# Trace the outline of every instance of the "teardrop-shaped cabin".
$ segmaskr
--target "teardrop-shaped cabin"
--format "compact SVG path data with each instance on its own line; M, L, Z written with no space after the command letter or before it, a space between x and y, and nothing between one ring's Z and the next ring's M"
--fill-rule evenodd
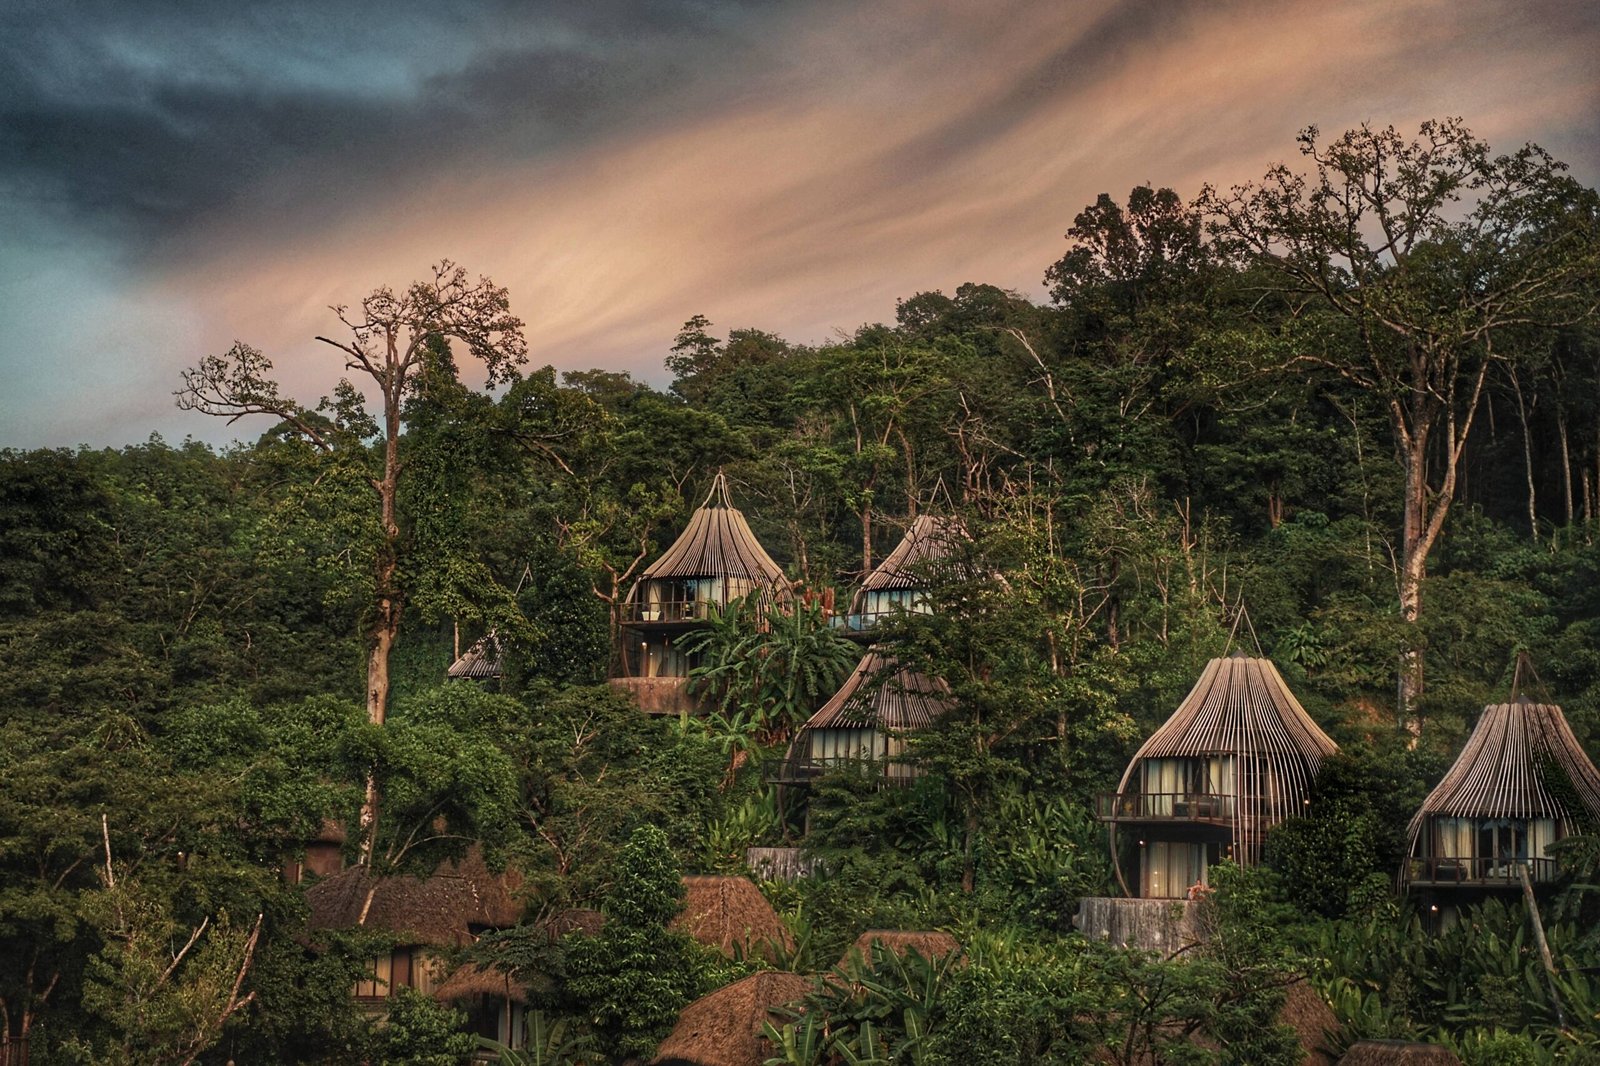
M1510 702L1486 706L1456 761L1426 798L1409 825L1410 858L1402 871L1402 882L1426 891L1449 890L1459 902L1475 894L1504 890L1521 891L1521 874L1525 868L1534 883L1554 880L1558 866L1548 853L1549 845L1585 827L1600 827L1600 773L1582 748L1558 706L1516 697Z
M779 780L787 784L803 784L828 771L853 762L870 761L880 769L887 783L905 784L918 775L916 769L899 758L905 750L905 734L926 727L950 707L950 697L945 684L901 665L892 655L873 650L866 654L838 691L803 726L792 743Z
M736 599L755 597L761 606L788 601L790 588L782 570L759 543L742 512L732 505L726 477L718 472L707 496L674 543L640 575L620 609L621 645L618 651L618 676L612 679L612 686L632 693L646 712L669 714L692 713L697 708L686 687L694 657L679 650L677 643L684 633L701 625Z
M1207 884L1209 867L1227 857L1245 866L1259 862L1263 837L1272 826L1303 811L1322 760L1335 753L1338 747L1305 712L1271 660L1237 655L1211 660L1172 716L1137 750L1116 791L1097 797L1097 817L1108 825L1119 880L1127 894L1145 898L1185 898L1195 887ZM1136 856L1136 881L1130 885L1124 873L1124 859Z
M927 600L931 582L942 564L950 558L957 542L965 534L956 519L923 514L916 517L895 549L865 577L852 602L850 611L837 620L849 635L870 639L870 630L882 619L898 611L925 613L930 609Z

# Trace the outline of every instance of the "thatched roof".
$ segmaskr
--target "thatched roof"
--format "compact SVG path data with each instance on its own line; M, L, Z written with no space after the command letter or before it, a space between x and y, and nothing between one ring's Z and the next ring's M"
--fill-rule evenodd
M862 592L883 589L924 587L928 584L930 568L950 555L956 542L965 535L956 519L936 517L924 514L917 516L896 548L864 578L861 586Z
M501 649L497 633L492 632L475 642L453 662L446 672L449 679L491 680L502 677Z
M764 970L708 994L688 1005L681 1013L677 1025L658 1048L654 1066L761 1066L771 1053L771 1046L761 1035L764 1022L780 1025L786 1020L774 1011L801 999L812 989L812 980L796 974Z
M1458 758L1426 799L1410 825L1414 838L1426 816L1489 818L1549 818L1568 823L1590 819L1600 824L1600 774L1570 729L1559 706L1522 700L1486 706Z
M770 957L769 941L793 949L793 938L775 910L754 883L744 877L734 876L684 876L685 900L683 911L670 923L672 928L686 933L702 944L715 947L732 957L736 943L748 955L751 951Z
M872 958L872 945L877 944L881 945L898 956L903 956L911 949L930 961L961 952L960 943L950 933L939 931L869 930L862 933L844 954L837 965L840 969L846 967L854 956L861 958L864 963L870 966Z
M525 1004L528 1000L527 989L506 971L487 965L467 964L459 967L433 991L433 998L438 1002L447 1003L483 997L495 1000L508 1000Z
M1339 1066L1461 1066L1461 1060L1450 1050L1441 1046L1393 1040L1362 1040L1352 1045L1339 1060Z
M311 912L308 924L311 929L349 929L358 927L370 891L372 901L363 927L392 933L408 943L445 947L471 943L476 929L510 927L521 918L524 908L514 895L522 879L513 871L492 875L475 848L459 863L442 863L432 876L421 878L407 876L375 877L368 866L351 867L311 884L305 895Z
M1334 1066L1335 1056L1326 1049L1329 1036L1339 1030L1341 1024L1332 1009L1317 991L1304 981L1299 981L1288 989L1286 1000L1277 1017L1279 1023L1291 1026L1297 1033L1301 1047L1306 1053L1305 1066Z
M783 571L759 543L742 513L732 506L725 477L719 471L705 501L693 512L685 529L667 551L642 572L641 581L664 578L721 577L744 577L759 585L778 586L784 583Z
M838 691L806 723L803 730L879 727L884 729L913 730L926 727L950 707L948 689L942 682L903 667L889 654L873 651L866 654Z

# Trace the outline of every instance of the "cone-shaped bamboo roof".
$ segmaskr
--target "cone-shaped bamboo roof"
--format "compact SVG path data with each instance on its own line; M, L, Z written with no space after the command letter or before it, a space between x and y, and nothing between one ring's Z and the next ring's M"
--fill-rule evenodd
M706 577L741 577L763 585L778 585L784 581L782 569L761 546L741 512L732 506L725 477L719 471L704 502L693 512L685 529L667 551L643 571L642 579Z
M502 672L499 640L496 633L492 632L471 645L447 670L447 678L454 679L488 680L501 678Z
M838 691L806 723L804 730L863 728L873 727L897 730L913 730L926 727L950 707L949 691L943 683L902 666L889 654L872 651L866 654Z
M924 514L917 516L896 548L863 579L862 591L884 589L925 587L928 582L928 572L932 565L949 556L957 539L964 535L956 519L937 517Z
M1569 822L1590 819L1600 824L1600 774L1570 729L1560 707L1519 698L1512 702L1486 706L1459 756L1438 785L1429 794L1411 824L1414 835L1426 816L1489 818L1550 818Z
M1308 778L1324 759L1338 751L1337 746L1306 713L1270 660L1239 655L1210 660L1195 685L1169 719L1139 749L1128 772L1129 776L1142 759L1194 757L1227 754L1264 756L1269 763L1302 768Z

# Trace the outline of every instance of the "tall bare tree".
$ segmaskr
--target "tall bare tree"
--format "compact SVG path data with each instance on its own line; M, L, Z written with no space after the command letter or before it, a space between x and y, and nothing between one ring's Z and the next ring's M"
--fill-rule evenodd
M425 366L430 341L458 341L484 366L489 387L506 382L527 359L522 321L510 313L508 292L485 277L472 281L465 270L446 259L430 268L429 276L398 293L386 286L375 289L354 308L341 305L330 308L345 329L344 336L315 338L340 353L346 370L367 378L376 391L382 412L376 419L368 415L360 393L348 379L340 380L335 402L319 405L339 415L332 423L284 395L271 377L272 364L259 350L239 342L223 355L208 356L183 375L183 386L176 394L179 407L227 418L230 423L248 415L273 415L317 449L330 454L353 451L370 460L369 480L378 514L379 535L369 560L372 598L364 622L367 647L366 706L370 722L382 726L387 714L390 685L390 657L406 606L406 590L400 576L403 539L398 503L405 466L401 452L402 408L407 392ZM378 810L376 777L369 773L360 821L362 861L371 861Z
M1404 481L1397 583L1401 616L1414 625L1422 615L1427 557L1445 526L1490 368L1506 356L1500 340L1515 329L1571 323L1595 316L1594 287L1586 282L1600 266L1595 193L1574 182L1562 164L1533 144L1499 157L1457 120L1426 121L1416 139L1364 125L1324 144L1314 126L1300 134L1300 149L1313 167L1308 175L1277 164L1261 180L1223 193L1209 187L1200 200L1218 247L1248 264L1264 266L1274 286L1307 311L1330 311L1346 325L1297 333L1291 365L1326 367L1374 396L1387 412ZM1424 683L1419 640L1402 657L1398 689L1400 718L1413 731L1421 730L1416 707Z

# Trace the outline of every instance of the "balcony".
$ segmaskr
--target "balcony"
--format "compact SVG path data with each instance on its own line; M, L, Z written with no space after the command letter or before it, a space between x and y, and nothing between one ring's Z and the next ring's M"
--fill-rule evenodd
M673 625L703 622L709 619L714 610L722 610L724 605L713 600L699 599L682 600L662 600L643 602L626 602L619 607L619 621L625 625Z
M1560 875L1556 860L1545 858L1428 857L1409 860L1407 881L1413 886L1483 888L1518 888L1521 884L1521 868L1526 867L1533 883L1553 882Z
M699 700L692 691L689 677L622 677L609 679L607 683L613 689L630 695L645 713L655 715L696 715L702 708Z
M910 785L921 773L918 767L901 759L874 759L841 757L817 758L807 752L790 754L768 778L769 782L781 784L808 784L824 774L849 767L881 777L884 784L902 786Z
M1166 793L1129 792L1125 793L1103 793L1096 796L1096 816L1098 820L1116 823L1166 823L1183 822L1227 826L1232 824L1236 811L1236 797L1232 795L1188 792Z

